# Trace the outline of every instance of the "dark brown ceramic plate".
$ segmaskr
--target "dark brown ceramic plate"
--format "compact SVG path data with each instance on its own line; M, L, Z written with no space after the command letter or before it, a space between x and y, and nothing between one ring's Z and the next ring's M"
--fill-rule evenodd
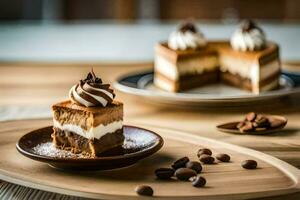
M269 128L265 130L257 131L242 132L237 128L237 124L240 122L230 122L218 125L217 128L219 131L228 133L239 134L259 135L263 135L273 133L278 131L284 128L287 123L287 119L284 117L276 115L268 115L265 117L270 118L273 120L278 120L281 122L279 126L273 128Z
M105 170L124 167L131 165L142 159L151 155L158 151L163 145L163 140L161 136L149 130L132 126L124 126L124 132L125 140L123 146L115 148L103 153L100 157L94 158L87 158L70 155L63 154L52 146L50 149L51 141L52 126L39 129L30 132L21 137L16 145L17 150L26 157L42 162L46 163L53 167L62 169L75 170Z

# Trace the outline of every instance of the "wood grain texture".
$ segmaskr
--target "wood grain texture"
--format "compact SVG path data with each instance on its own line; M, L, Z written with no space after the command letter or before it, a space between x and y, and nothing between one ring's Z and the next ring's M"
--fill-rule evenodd
M15 150L15 143L19 137L27 132L43 125L51 125L52 119L34 120L14 121L1 123L0 138L1 143L0 148L2 155L0 158L0 176L5 180L11 181L15 183L53 192L59 192L69 195L105 199L138 199L134 189L137 185L142 184L151 185L155 192L155 197L160 198L173 198L196 199L203 197L205 199L245 199L293 193L300 190L300 185L299 181L300 175L299 170L286 163L265 154L233 145L189 134L185 132L181 132L159 128L152 126L142 126L160 134L165 139L165 146L156 154L132 166L116 170L92 172L80 172L56 170L43 163L37 162L24 157ZM183 156L187 156L192 160L197 160L196 151L201 147L206 147L212 149L214 156L218 153L228 153L231 157L231 162L227 163L218 163L211 165L203 165L204 169L201 174L207 179L207 183L206 188L201 189L192 187L189 182L182 182L174 180L166 181L160 181L155 179L154 170L158 167L167 167L174 161ZM246 170L240 167L240 163L246 159L255 159L258 163L258 169L254 170Z
M297 96L270 101L259 105L249 105L238 107L214 108L210 108L203 110L162 106L149 104L152 102L143 101L125 94L117 92L117 99L122 100L125 104L125 119L126 123L134 124L153 125L173 129L223 141L248 147L272 155L285 161L295 166L300 167L300 106L299 102L300 96ZM75 64L69 63L56 64L34 63L0 63L0 105L3 109L7 106L11 107L15 105L27 107L34 107L39 108L39 106L47 107L56 102L66 98L69 88L87 73L93 65L95 71L105 80L112 82L117 77L122 74L131 72L148 70L152 67L152 63L125 64L119 63L79 63ZM283 131L267 136L235 135L218 132L215 127L217 124L241 119L241 116L247 112L252 110L265 113L284 115L289 120L287 126ZM296 71L299 69L300 63L293 63L290 67ZM300 195L289 195L286 199L293 199L300 198ZM37 124L36 128L42 126L42 124ZM26 127L26 122L21 123ZM0 142L5 145L5 141Z
M178 130L186 131L203 136L218 139L262 151L278 157L296 166L300 166L300 124L298 123L300 119L300 111L299 96L268 101L258 105L249 105L238 107L231 106L225 107L214 107L204 110L190 109L153 105L148 101L142 101L132 96L117 92L117 99L123 101L125 105L125 120L132 123L153 124L163 127L171 127ZM109 63L100 64L95 63L61 64L25 63L2 63L0 66L0 106L37 106L49 106L58 101L64 100L67 96L69 88L80 79L93 67L96 73L106 81L112 82L119 76L125 73L148 70L152 67L152 63L124 64L117 63L113 64ZM243 114L253 110L259 112L284 115L289 120L286 128L281 132L268 136L251 136L247 135L237 136L216 131L215 126L221 123L239 120Z
M51 192L47 192L40 190L33 189L31 188L18 185L5 182L1 182L3 183L0 183L0 199L3 200L12 200L10 199L17 200L89 200L86 198L84 198L66 195Z

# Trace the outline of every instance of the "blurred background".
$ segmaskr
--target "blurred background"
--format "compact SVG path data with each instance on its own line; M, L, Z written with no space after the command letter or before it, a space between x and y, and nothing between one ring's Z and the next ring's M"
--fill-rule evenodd
M153 57L153 46L157 41L166 40L171 31L175 29L180 21L190 18L195 20L208 39L228 39L241 19L254 19L260 24L267 34L268 38L277 42L281 45L283 59L288 61L299 60L300 44L298 37L300 33L300 1L296 0L91 0L87 1L83 0L0 0L0 61L44 61L55 62L70 61L74 62L99 61L150 61Z
M83 0L1 0L0 5L0 16L1 20L37 20L41 22L48 20L66 22L74 20L112 20L115 22L136 22L145 19L161 22L168 20L174 20L183 19L191 17L202 20L229 21L234 21L241 18L251 18L273 20L288 22L297 22L300 18L300 5L298 0L150 0L91 0L87 1Z

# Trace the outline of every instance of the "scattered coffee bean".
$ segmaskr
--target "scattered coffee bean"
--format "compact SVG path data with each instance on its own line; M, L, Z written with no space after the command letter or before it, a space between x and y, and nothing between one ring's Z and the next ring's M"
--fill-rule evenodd
M196 187L204 187L206 183L206 179L204 177L200 176L196 176L194 177L193 177L190 179L192 183L193 186Z
M195 161L190 161L186 163L186 168L189 168L193 170L197 173L200 173L202 170L202 166L199 162Z
M177 178L177 179L185 181L189 180L189 178L190 178L197 175L195 171L191 169L187 168L180 168L175 171L175 175Z
M252 122L254 121L257 115L256 113L252 112L248 113L246 116L246 120Z
M203 155L200 156L199 160L205 164L213 164L215 159L212 157L213 156L203 154Z
M246 160L242 162L241 165L243 168L248 169L255 169L257 166L257 162L254 160Z
M229 162L230 160L230 156L227 154L219 154L215 156L217 157L216 158L221 161L224 162Z
M180 168L185 167L186 163L189 162L189 158L187 157L183 157L179 159L173 163L171 167L176 170L176 169Z
M147 196L152 196L153 194L153 190L150 186L146 185L140 185L136 187L135 190L138 195Z
M155 170L155 175L156 175L158 179L169 179L174 175L175 171L174 169L170 168L159 168Z
M199 149L197 153L198 159L201 155L205 154L206 155L212 155L212 151L211 150L206 148L201 148L203 149Z

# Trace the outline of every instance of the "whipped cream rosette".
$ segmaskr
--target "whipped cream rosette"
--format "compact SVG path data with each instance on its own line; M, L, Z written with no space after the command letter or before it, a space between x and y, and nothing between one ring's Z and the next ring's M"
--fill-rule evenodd
M243 51L252 51L259 50L263 49L266 45L266 37L264 33L261 28L256 25L253 21L247 20L248 21L244 21L241 25L233 34L230 41L231 45L234 50Z
M206 40L203 34L197 30L197 29L194 24L193 24L189 22L180 26L179 29L171 33L168 40L168 47L174 50L178 50L197 49L203 47L206 45Z
M103 84L101 79L97 77L96 76L93 71L88 74L86 79L82 80L77 84L72 87L69 92L69 96L72 102L88 107L91 107L100 106L104 107L112 102L115 96L114 91L110 88L110 84Z

